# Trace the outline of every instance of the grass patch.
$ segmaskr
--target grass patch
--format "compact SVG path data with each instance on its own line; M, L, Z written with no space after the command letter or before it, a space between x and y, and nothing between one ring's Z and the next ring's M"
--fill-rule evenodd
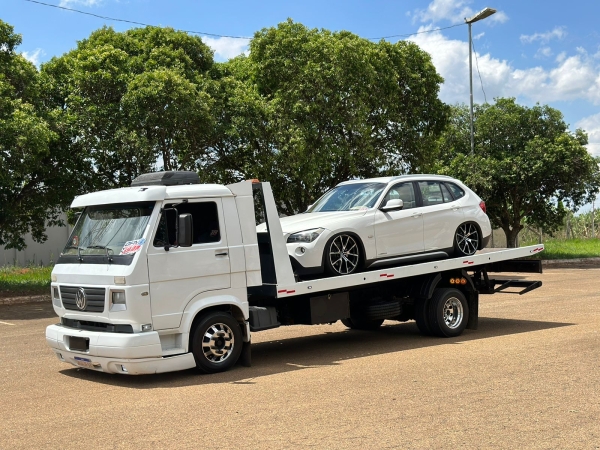
M546 260L555 259L574 259L583 258L600 257L600 239L571 239L567 240L563 239L549 239L544 242L545 251L535 256L537 258ZM528 245L536 245L538 242L528 242L522 244L523 246Z
M2 266L0 269L0 297L5 297L25 295L49 294L50 290L51 274L53 267L40 267L34 266L30 267L10 266Z

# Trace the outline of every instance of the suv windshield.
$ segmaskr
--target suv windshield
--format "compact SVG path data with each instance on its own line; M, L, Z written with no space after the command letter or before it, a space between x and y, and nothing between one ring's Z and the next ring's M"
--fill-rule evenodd
M307 212L343 211L362 210L374 207L386 184L382 183L356 183L341 185L334 188L322 196Z
M61 256L73 256L82 257L91 255L110 256L132 255L137 252L145 241L143 237L156 202L139 202L137 203L90 206L85 209L79 219Z

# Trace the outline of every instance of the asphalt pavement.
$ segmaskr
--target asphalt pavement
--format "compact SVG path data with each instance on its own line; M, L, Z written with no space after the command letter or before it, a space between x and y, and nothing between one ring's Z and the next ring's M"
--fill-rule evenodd
M348 331L341 323L319 326L292 326L256 333L253 338L252 368L238 366L224 374L200 375L192 371L137 377L110 375L73 367L59 361L45 343L44 328L58 321L49 302L0 305L0 448L247 448L449 449L454 448L600 449L600 268L587 267L577 268L546 268L544 275L518 275L527 279L541 279L544 286L525 295L505 294L481 296L479 330L467 330L461 337L448 339L420 336L414 322L402 323L387 322L376 332Z

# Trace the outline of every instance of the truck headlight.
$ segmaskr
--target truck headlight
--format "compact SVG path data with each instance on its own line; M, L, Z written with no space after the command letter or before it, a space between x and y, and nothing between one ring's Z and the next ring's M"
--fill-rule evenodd
M126 306L126 296L124 291L112 291L112 295L111 298L112 302L111 311L122 311L127 309Z
M322 227L317 229L312 229L299 232L292 234L287 238L287 243L298 243L296 242L308 243L312 242L317 239L324 230Z
M53 305L58 307L62 307L60 298L59 287L57 286L53 286L52 289L52 299Z

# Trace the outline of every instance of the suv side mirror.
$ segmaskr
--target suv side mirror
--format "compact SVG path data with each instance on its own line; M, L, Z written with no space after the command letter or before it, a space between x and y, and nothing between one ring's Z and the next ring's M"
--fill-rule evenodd
M193 242L193 222L192 215L188 213L178 215L178 219L177 242L180 247L191 247Z
M385 212L395 210L399 210L403 208L403 200L401 199L389 199L386 204L379 208L381 209L381 210Z

